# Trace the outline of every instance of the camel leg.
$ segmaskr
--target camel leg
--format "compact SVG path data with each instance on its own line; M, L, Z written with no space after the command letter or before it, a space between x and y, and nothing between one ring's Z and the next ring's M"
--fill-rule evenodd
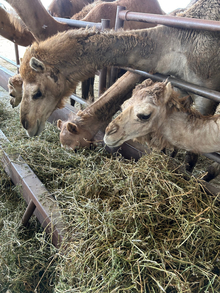
M195 166L198 160L198 154L190 153L192 152L187 152L185 156L185 165L186 171L192 173Z
M94 102L94 77L92 77L88 79L83 81L82 84L82 98L86 100L89 100L90 102Z

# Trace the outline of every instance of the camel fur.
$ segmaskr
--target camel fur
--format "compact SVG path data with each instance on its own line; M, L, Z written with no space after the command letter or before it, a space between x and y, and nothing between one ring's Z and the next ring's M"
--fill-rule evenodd
M56 35L39 44L35 43L26 50L21 64L20 71L23 82L23 93L20 116L22 124L30 136L38 135L44 128L45 121L55 109L63 106L64 98L69 96L74 90L79 81L84 80L95 73L99 69L110 66L129 67L154 73L171 74L184 80L216 90L220 88L219 80L220 76L220 54L219 49L220 41L218 32L210 32L199 30L181 29L163 26L153 28L137 30L114 32L99 32L89 29L70 30ZM220 20L220 8L218 0L200 0L186 11L183 16ZM217 103L213 101L199 97L195 102L196 106L204 115L215 111Z
M22 86L23 82L21 77L20 74L18 74L9 78L8 83L9 95L11 96L10 103L11 104L13 108L19 105L21 101L22 97Z
M196 153L206 153L220 151L220 115L208 116L204 116L189 105L192 103L189 97L180 98L178 93L172 87L170 83L164 82L160 82L154 83L148 79L143 82L134 89L132 97L122 105L122 113L110 123L106 129L104 141L108 146L118 146L130 139L134 139L141 143L146 143L151 147L161 150L165 148L173 148L182 149Z
M94 2L94 0L53 0L48 7L48 10L51 15L55 17L67 18L71 18L74 15L78 13L87 5Z
M111 3L100 1L96 1L83 7L83 9L78 13L73 15L71 19L79 19L90 22L101 22L101 19L105 18L110 19L111 28L114 28L117 5L126 6L130 10L138 12L145 12L159 14L163 13L157 0L119 0ZM26 46L31 44L34 40L34 36L30 32L21 19L15 14L6 13L0 9L0 16L2 15L8 18L8 22L7 27L4 27L1 33L5 33L5 36L9 39L14 40L17 44ZM51 14L64 17L63 16L69 5L72 6L71 13L75 12L77 7L79 6L78 0L60 0L58 1L53 1L49 8ZM93 84L91 81L83 82L82 89L82 96L84 99L88 99L88 90L85 88L91 87L90 93L92 102L94 99L93 88ZM146 28L156 25L147 23L135 22L125 22L125 28L128 29ZM41 34L47 32L44 30L36 33L37 27L34 28L35 36L38 35L38 41L43 40L50 35L45 36ZM42 16L46 24L52 18L45 10ZM42 12L42 6L37 1L34 10L35 8L36 14ZM56 32L74 28L62 24L62 27L57 27ZM27 18L21 11L19 16ZM80 5L88 3L92 0L81 3L80 1ZM22 6L23 1L19 1L19 6ZM58 22L52 25L55 29ZM16 2L14 8L16 9L18 5ZM16 28L19 28L17 34Z

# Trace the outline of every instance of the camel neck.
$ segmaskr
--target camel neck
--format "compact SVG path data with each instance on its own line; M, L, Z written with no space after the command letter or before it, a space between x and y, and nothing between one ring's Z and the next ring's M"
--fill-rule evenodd
M57 37L53 37L46 42L39 45L39 50L45 51L43 46L51 48L43 61L49 65L50 63L51 56L56 56L58 62L57 62L56 66L65 78L70 81L68 86L70 86L91 76L98 70L108 66L131 67L142 70L154 71L154 68L151 56L153 51L155 56L155 42L151 36L151 30L141 30L117 32L95 32L91 30L80 30L77 32L68 31L64 33L60 33ZM61 43L66 45L61 51Z
M169 120L169 126L163 124L163 129L164 135L171 145L173 144L175 147L198 153L207 153L212 152L219 151L220 147L220 116L218 119L210 118L196 118L185 113L176 113L172 114Z

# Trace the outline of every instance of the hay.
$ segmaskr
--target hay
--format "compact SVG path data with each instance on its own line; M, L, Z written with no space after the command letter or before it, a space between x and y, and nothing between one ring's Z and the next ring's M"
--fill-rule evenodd
M220 292L220 267L219 256L220 240L219 197L214 197L205 193L195 178L186 179L176 171L177 161L174 165L165 155L157 153L142 157L138 162L125 160L118 155L111 156L101 147L91 150L79 150L75 153L61 148L58 139L59 133L56 128L48 124L45 131L38 137L29 139L20 125L17 112L12 112L17 114L9 119L0 122L0 126L11 142L3 147L8 153L19 152L58 202L63 214L68 232L61 248L55 251L48 242L44 232L38 227L28 238L28 243L33 243L26 254L25 229L21 231L19 241L21 250L14 254L14 258L24 268L27 261L34 266L28 270L25 283L38 292L50 292L48 288L54 292L166 292L172 293L189 292ZM20 283L24 280L19 272L14 272ZM13 238L20 227L16 223L13 232ZM35 259L39 261L41 267L33 265ZM34 286L30 283L35 274L36 278ZM14 242L11 237L8 242L12 247ZM19 224L20 213L14 221ZM7 261L6 267L10 268L11 261ZM11 250L4 253L11 257ZM7 284L14 284L11 279Z

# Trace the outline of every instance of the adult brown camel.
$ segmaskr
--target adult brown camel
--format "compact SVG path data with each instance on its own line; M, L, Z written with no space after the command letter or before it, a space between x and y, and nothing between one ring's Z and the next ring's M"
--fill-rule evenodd
M80 19L84 21L93 22L101 22L101 19L110 19L110 28L114 28L115 24L115 19L116 15L117 5L125 6L128 9L132 11L159 14L163 14L163 13L157 0L118 0L112 3L100 1L95 1L94 3L87 5L77 14L72 16L72 19ZM0 10L0 16L3 15L8 18L7 26L4 26L1 31L3 32L7 32L7 38L15 40L17 44L24 45L30 45L34 40L33 36L20 18L19 18L14 14L7 13ZM52 11L56 10L56 14L60 14L61 17L64 10L65 12L68 0L60 0L58 1L53 1L50 6ZM142 22L137 22L132 21L128 22L125 22L125 29L138 29L150 27L155 26L155 24L146 23ZM88 87L92 87L90 93L93 101L94 94L93 93L93 81L89 80L84 82L82 86L82 96L84 99L88 98ZM70 4L73 9L70 11L76 11L78 0L72 0ZM35 2L35 11L41 11L42 13L42 8L39 2ZM48 16L48 22L52 17L44 11L43 12L43 19L46 20ZM57 28L57 31L61 31L66 30L71 28L64 25L62 28ZM16 34L16 27L19 27L18 33L18 37ZM41 40L45 40L45 37L40 35ZM32 24L28 23L31 29ZM19 16L24 17L23 13ZM35 35L39 35L39 33L35 33ZM56 23L52 26L55 27ZM91 0L86 2L92 2ZM63 10L61 9L63 6Z
M39 44L35 43L25 51L20 70L23 81L23 93L20 116L22 124L30 136L38 135L44 129L45 121L56 108L62 107L65 98L73 92L78 82L94 74L97 70L107 66L126 66L151 72L157 72L178 76L184 80L216 90L220 88L219 80L220 74L220 54L219 49L220 41L218 32L210 32L188 29L180 29L163 26L158 26L154 28L140 30L116 32L96 32L92 29L88 30L67 31L56 35ZM200 0L183 14L183 16L220 20L220 6L217 0ZM214 113L217 103L200 97L195 99L196 107L204 114Z

